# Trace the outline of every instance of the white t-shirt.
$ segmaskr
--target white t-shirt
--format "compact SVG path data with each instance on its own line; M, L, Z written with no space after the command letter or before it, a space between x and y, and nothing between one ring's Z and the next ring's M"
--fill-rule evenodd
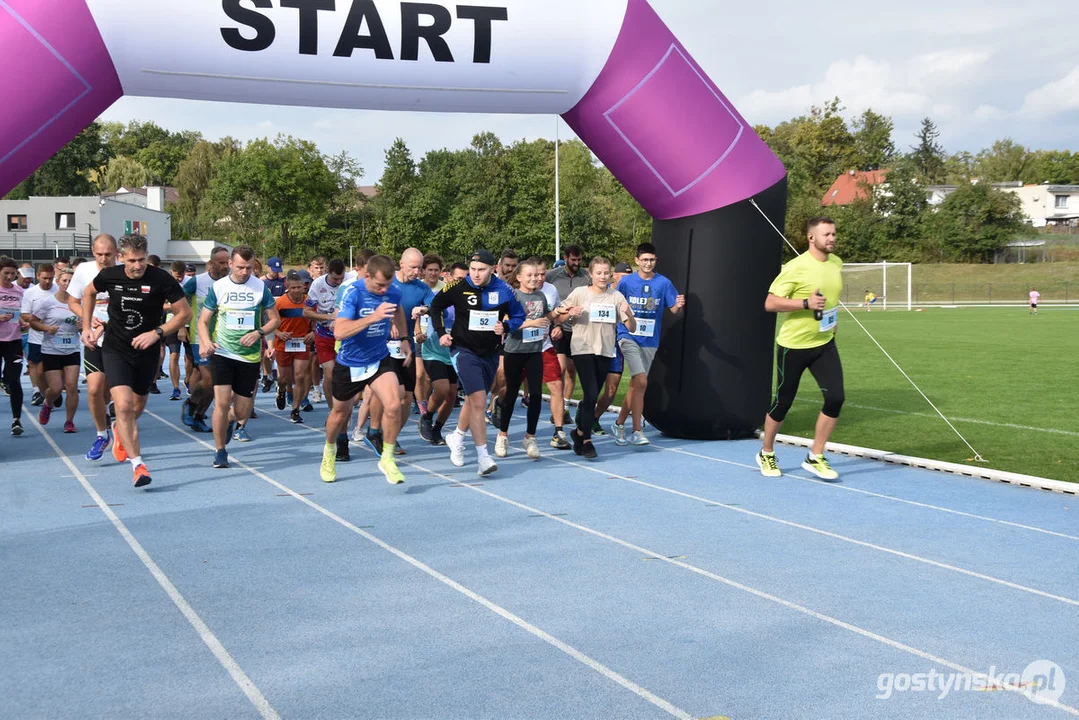
M327 275L323 275L313 281L309 290L306 305L320 314L333 314L335 309L335 299L340 286L331 286L327 281ZM333 321L316 321L316 333L325 337L333 337Z
M59 289L58 285L54 282L50 285L50 290L44 290L38 285L33 285L24 291L22 303L22 314L32 315L36 315L41 319L35 310L35 305L39 304L47 297L51 297L57 293ZM43 340L43 332L30 328L28 335L28 341L30 344L41 345Z
M59 327L58 333L52 334L39 332L43 337L41 344L41 353L47 355L66 355L80 353L81 345L76 315L72 313L68 305L57 300L54 295L50 294L37 302L33 314L36 318L45 324Z
M561 301L557 288L552 284L545 281L540 290L546 298L548 303L548 307L552 309L557 308ZM543 352L554 347L550 338L550 333L548 333L545 338L543 348Z

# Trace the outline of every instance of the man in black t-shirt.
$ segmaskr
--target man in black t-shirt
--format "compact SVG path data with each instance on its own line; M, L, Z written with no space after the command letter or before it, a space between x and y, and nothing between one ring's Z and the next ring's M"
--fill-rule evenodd
M82 315L84 323L83 341L90 347L95 339L92 323L96 293L101 292L109 294L108 317L102 349L103 369L115 409L113 456L119 462L130 460L134 473L134 487L141 487L151 482L151 477L141 457L137 421L144 409L151 384L156 380L159 367L159 343L164 336L175 333L191 320L191 310L181 286L168 272L148 264L146 238L128 234L118 242L122 264L102 270L87 287L83 296ZM162 325L163 306L171 303L172 319Z

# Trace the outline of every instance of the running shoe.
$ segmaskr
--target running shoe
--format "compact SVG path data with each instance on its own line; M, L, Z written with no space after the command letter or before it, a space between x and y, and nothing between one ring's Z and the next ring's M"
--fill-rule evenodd
M313 407L311 403L310 399L305 399L300 409L304 412L313 412Z
M808 454L802 464L802 468L822 479L829 480L834 480L839 478L839 474L832 468L823 454L817 455Z
M290 421L295 424L303 424L304 421L300 412L298 409L293 409L290 414Z
M550 442L551 447L561 450L567 450L573 448L563 431L556 431Z
M381 431L373 432L369 430L364 436L364 444L373 452L378 456L381 457L383 449L383 439Z
M497 458L507 458L509 443L509 436L499 435L496 438L494 451Z
M111 425L113 439L112 452L114 459L118 462L122 463L128 461L128 455L122 444L120 439L115 429L115 421Z
M174 387L174 388L169 399L171 401L177 401L181 400L181 392L178 387Z
M140 463L133 471L133 484L135 488L143 487L150 484L152 481L150 474L145 464Z
M66 421L63 428L63 433L71 434L76 432L76 428L73 421Z
M422 439L433 445L433 419L426 413L424 413L419 420L419 433Z
M351 442L358 444L363 444L364 440L364 430L362 425L356 424L353 429L351 437Z
M290 391L286 391L285 395L286 397L286 405L291 407L293 404L293 393Z
M151 384L149 390L149 394L160 394L160 389L159 389L156 381Z
M252 440L247 431L245 425L238 425L233 434L233 439L239 442L249 442Z
M323 402L323 394L320 386L316 386L309 392L309 400L315 403L319 403Z
M63 401L63 397L59 393L52 403L52 407L55 409L61 407Z
M394 447L394 454L396 455L403 456L407 454L407 452L400 442L400 437Z
M633 431L633 432L629 440L630 444L637 446L641 446L650 445L650 440L640 431Z
M478 463L478 470L477 474L480 476L485 476L495 472L498 468L497 463L488 455L479 458Z
M606 433L603 429L600 422L597 418L593 423L592 432L593 435L605 435Z
M616 445L621 446L627 445L627 441L625 435L625 429L624 425L618 425L617 423L613 423L610 427L611 435Z
M571 431L571 435L574 453L577 455L582 455L583 451L584 437L575 429Z
M526 437L522 442L522 446L527 455L530 459L540 459L540 453L537 441L534 437Z
M196 418L192 420L191 428L194 432L203 433L212 433L212 427L206 424L205 420L201 418Z
M762 475L769 477L781 477L782 473L778 466L777 460L774 452L770 453L766 453L762 450L754 457Z
M253 408L249 416L249 419L258 419L258 414L256 410L254 409Z
M16 436L17 437L22 435L24 431L20 419L16 418L12 422L10 431L12 436Z
M491 424L496 428L500 429L502 421L502 408L501 403L496 403L496 404L491 414Z
M262 393L268 393L272 387L274 382L272 377L268 376L262 378Z
M384 475L388 483L393 484L401 484L405 482L405 477L400 470L392 458L382 458L378 463L378 468Z
M278 391L276 397L276 405L278 410L284 410L286 406L286 396L285 389L279 386Z
M455 431L448 434L445 438L445 442L450 450L450 457L452 464L458 467L463 467L465 464L465 440L463 435Z
M43 394L39 391L35 390L32 396L30 403L31 406L41 406L44 402L45 399Z
M487 424L493 424L492 419L492 412L490 411L486 411L485 414L485 420Z
M446 444L441 432L441 429L437 427L432 427L432 437L431 444L437 446L441 446Z
M598 456L594 445L590 439L582 442L582 449L580 454L587 459L594 459Z
M99 461L102 459L105 449L109 443L109 437L107 431L105 436L100 435L96 437L92 446L85 455L86 459L90 461Z
M348 440L343 438L338 438L336 442L336 452L335 459L338 461L347 462L351 460Z
M183 424L192 428L195 419L194 415L194 411L189 400L183 400L181 409L182 411L181 416Z
M323 458L320 467L320 476L323 482L328 483L332 483L336 481L336 468L335 451L333 446L327 444L324 448Z
M228 468L229 466L228 454L226 449L216 450L212 466L215 468Z
M48 424L51 416L52 410L51 404L43 403L40 408L38 418L39 423L43 426Z

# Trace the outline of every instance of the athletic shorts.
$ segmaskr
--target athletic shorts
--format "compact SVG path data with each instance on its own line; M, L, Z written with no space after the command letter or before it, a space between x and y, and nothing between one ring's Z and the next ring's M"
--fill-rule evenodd
M213 355L208 358L204 358L200 355L199 348L198 342L191 344L193 363L195 367L205 367L210 366Z
M561 338L558 340L553 342L554 347L558 355L572 356L571 345L572 332L563 328Z
M458 382L458 376L452 365L443 362L438 360L429 359L424 361L424 369L432 383L438 381L446 380L451 384L456 385Z
M332 337L326 337L316 333L315 338L315 349L319 366L336 360L335 339Z
M301 352L285 352L284 347L284 343L277 343L275 350L274 359L281 368L292 366L296 360L308 361L312 353L306 349Z
M562 371L558 360L556 351L553 347L543 351L543 375L542 379L543 383L549 383L561 381L562 377Z
M624 365L624 357L622 351L616 343L615 350L615 356L611 359L608 374L615 374L620 375L623 373Z
M489 392L493 384L498 368L498 355L479 356L464 348L451 351L451 358L459 379L459 384L467 395L478 392Z
M190 358L194 359L194 353L193 349L194 345L189 341L182 341L183 348L186 355Z
M80 354L77 352L59 355L41 354L42 369L46 372L62 370L67 367L72 366L78 366L80 363Z
M643 347L631 339L623 338L618 344L621 356L632 377L642 374L648 374L655 358L657 347Z
M247 398L253 398L260 375L260 364L256 362L252 363L221 356L214 354L210 359L210 367L213 386L231 386L234 394Z
M180 352L181 346L181 342L179 339L178 334L173 334L162 337L162 344L167 347L170 353L177 354Z
M1038 308L1038 304L1036 303L1031 303L1031 307L1032 309L1036 309Z
M417 369L414 359L406 368L404 359L398 359L390 358L393 361L399 384L401 384L406 392L414 392L415 390L417 375Z
M332 372L331 389L335 402L348 402L364 391L366 387L373 383L377 378L385 374L395 374L396 371L392 357L386 356L381 360L377 369L371 376L362 380L352 381L352 368L336 362Z
M148 395L150 387L157 379L160 368L159 363L159 356L157 352L147 353L136 353L120 352L104 348L100 351L103 362L103 369L108 387L129 387L134 394L141 396Z
M104 372L104 361L102 355L102 349L96 346L92 348L86 347L83 348L83 371L85 375L89 376L95 373Z
M29 343L26 355L26 358L29 363L34 364L41 363L42 359L41 344L33 343Z
M28 333L23 333L21 337L21 345L23 357L27 357L29 350L29 338Z

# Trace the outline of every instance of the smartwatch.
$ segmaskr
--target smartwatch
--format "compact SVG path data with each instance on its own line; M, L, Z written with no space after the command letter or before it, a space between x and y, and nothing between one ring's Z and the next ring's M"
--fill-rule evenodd
M808 310L809 308L808 298L804 298L806 299L803 299L803 309L804 309Z
M266 334L261 327L256 330L259 335L259 336L264 338Z
M154 330L157 335L159 338L163 337L163 329L160 327L156 327Z

